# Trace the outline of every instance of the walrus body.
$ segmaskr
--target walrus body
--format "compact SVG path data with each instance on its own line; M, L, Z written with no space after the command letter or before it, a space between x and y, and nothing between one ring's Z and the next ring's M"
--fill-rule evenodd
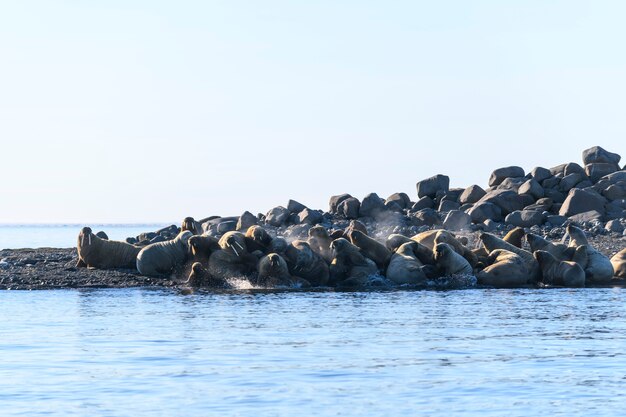
M541 268L544 284L556 286L575 287L585 287L586 273L581 266L575 262L569 261L560 261L547 251L538 250L533 254L537 260Z
M314 252L306 241L296 240L289 245L285 253L290 264L289 268L292 275L295 275L309 281L312 286L324 286L328 284L329 276L329 268L327 263L323 260L321 256Z
M212 276L204 266L199 262L195 262L192 266L191 271L186 284L193 287L216 288L220 288L227 289L232 287L227 281L222 279L218 279Z
M566 229L570 247L587 246L587 265L585 269L586 279L586 283L591 284L603 284L608 283L613 279L614 273L613 266L609 258L590 245L583 231L579 228L570 224Z
M247 249L250 252L260 251L264 254L269 253L273 238L271 236L262 226L257 225L253 225L248 228L245 234L245 241Z
M330 266L330 283L339 287L359 287L365 285L368 281L370 276L375 275L378 271L376 264L370 259L365 257L357 247L344 238L334 239L331 245L334 256Z
M307 241L312 250L318 254L329 264L332 262L333 256L331 248L330 250L330 245L332 241L326 229L323 226L317 225L308 230L308 239Z
M362 251L365 256L375 262L379 268L384 269L391 257L391 252L382 244L358 230L353 230L348 233L349 240Z
M206 264L211 254L215 251L221 249L219 242L215 237L204 235L194 235L189 238L188 244L192 262L201 262L202 264Z
M310 283L303 279L291 276L289 272L287 262L279 255L275 253L270 253L259 260L258 267L258 275L255 284L269 288L280 287L291 287L295 286L302 287L310 287Z
M515 228L509 231L503 238L504 241L513 245L519 248L522 248L522 240L525 234L525 232L523 228L519 227L515 227Z
M614 270L614 276L621 278L626 278L626 249L623 250L614 255L610 260Z
M462 256L455 251L452 246L446 243L438 243L435 247L434 252L434 256L437 266L443 274L445 276L460 274L465 274L472 275L473 270L469 262Z
M389 251L393 253L397 251L403 244L414 241L412 239L406 236L399 234L390 234L387 238L385 245Z
M194 235L199 235L203 233L202 226L199 222L195 221L196 220L192 217L187 217L183 220L180 231L189 231Z
M154 243L146 246L138 253L136 263L138 271L143 275L150 276L159 276L170 273L176 267L183 264L187 258L189 250L188 243L189 239L193 234L189 231L181 231L174 240Z
M504 249L516 254L522 258L531 277L533 282L540 280L540 269L538 263L531 253L523 249L517 247L489 233L482 233L479 238L483 245L490 254L497 249Z
M571 260L574 254L576 248L571 248L566 245L562 244L557 244L553 243L542 237L532 233L528 233L526 236L526 239L533 253L540 250L548 252L552 255L558 260Z
M446 230L435 229L435 230L426 231L413 236L411 239L416 241L433 251L437 244L444 243L450 245L453 249L456 252L465 258L473 268L476 264L478 259L474 253L470 249L466 247L458 240L454 234Z
M84 227L80 232L78 238L77 248L79 260L79 266L84 266L103 269L112 268L124 268L135 269L137 256L142 249L135 246L124 242L102 239L93 234L92 230L88 227Z
M419 284L424 282L427 278L422 269L424 265L418 258L415 252L418 250L418 242L411 241L401 245L392 256L386 271L386 277L390 280L398 284Z
M214 252L210 255L208 263L208 273L217 280L226 281L233 278L244 278L249 279L254 277L256 266L258 260L254 255L241 251L236 251L231 249L227 250L222 249Z
M489 265L477 274L477 279L480 284L501 288L520 287L533 280L527 264L523 258L515 253L504 249L496 249L489 254L488 261Z

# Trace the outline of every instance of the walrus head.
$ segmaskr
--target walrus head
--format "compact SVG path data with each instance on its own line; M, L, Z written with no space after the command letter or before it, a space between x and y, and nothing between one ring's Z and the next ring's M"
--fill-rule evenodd
M532 233L527 233L526 236L526 240L530 247L532 252L539 250L540 250L546 246L548 242L543 238L542 237Z
M301 270L310 266L313 260L313 252L308 243L300 240L296 240L289 245L286 252L287 256L294 265L294 270L297 271Z
M314 238L323 238L328 239L329 237L327 230L323 226L319 225L316 225L309 229L308 234L309 237Z
M189 231L194 235L200 234L199 233L199 231L198 231L196 226L196 222L193 217L186 217L183 221L181 227L181 231Z
M566 236L568 236L570 240L570 245L579 246L588 245L588 241L584 231L571 223L566 226Z
M257 225L254 225L247 229L246 237L251 238L255 242L266 248L269 247L272 242L272 238L270 234L262 227Z
M223 244L229 249L238 257L242 256L247 250L244 245L245 241L242 234L235 232L229 232L223 236Z
M85 240L87 237L87 245L91 245L93 233L91 228L89 227L83 227L79 233L79 238L80 246L83 247L85 246Z
M446 243L439 243L435 246L434 253L434 257L435 261L439 261L445 257L445 256L454 251L450 245Z

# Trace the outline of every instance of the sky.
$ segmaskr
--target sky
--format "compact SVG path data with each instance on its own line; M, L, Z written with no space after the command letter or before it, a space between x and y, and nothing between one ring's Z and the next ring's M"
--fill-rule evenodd
M501 166L548 167L571 161L581 163L581 151L596 144L626 157L626 56L624 52L626 2L614 1L341 1L154 1L41 1L0 2L0 223L178 222L185 216L238 215L247 210L256 214L294 199L312 208L327 209L329 196L347 192L360 199L372 191L384 198L401 190L416 200L415 182L438 173L450 175L452 187L486 186L490 171Z

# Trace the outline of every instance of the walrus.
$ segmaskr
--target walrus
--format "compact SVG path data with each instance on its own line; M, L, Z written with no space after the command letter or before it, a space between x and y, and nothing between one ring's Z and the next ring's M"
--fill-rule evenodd
M528 264L522 257L515 253L504 249L496 249L489 253L488 261L489 265L477 274L478 283L499 288L507 288L523 286L533 281L533 277L528 269Z
M420 244L414 241L410 241L401 245L392 256L386 271L386 277L390 280L398 284L421 284L428 278L423 270L424 264L418 258L416 252Z
M240 232L235 231L231 231L226 233L220 238L218 243L222 249L226 251L230 251L238 257L242 254L248 252L246 245L245 235Z
M190 231L181 231L173 240L154 243L146 246L138 253L136 263L138 271L143 275L150 276L159 276L167 274L185 262L189 251L188 242L192 234Z
M242 278L254 280L254 275L256 271L256 265L258 261L257 257L245 251L237 250L232 245L227 249L223 249L215 251L210 255L208 263L208 271L210 275L216 279L223 281L233 278Z
M330 247L332 240L327 231L322 225L317 225L308 230L308 239L307 241L312 250L318 254L329 264L332 262L333 256L332 251Z
M348 237L351 243L358 247L363 253L367 257L374 261L380 269L384 269L391 258L391 252L382 244L358 230L352 230L348 232Z
M436 229L423 232L416 235L411 238L421 244L434 251L435 246L439 243L445 243L450 245L457 253L461 255L469 262L472 267L477 263L478 259L473 252L459 241L454 234L446 230L440 229Z
M253 225L248 228L245 234L245 240L246 246L249 252L253 252L258 250L265 254L269 253L270 247L273 239L271 235L261 226L257 225Z
M513 245L519 248L522 248L523 238L525 234L525 232L523 228L519 227L515 227L515 228L509 231L503 238L504 241Z
M487 233L481 233L479 236L479 240L489 253L497 249L505 249L518 255L523 259L534 283L540 279L541 274L539 266L536 260L531 253L523 249L517 247L501 239L494 235Z
M103 269L114 268L122 268L135 269L137 256L141 249L140 248L125 242L101 239L93 233L91 228L87 227L83 227L79 233L77 242L78 260L77 266Z
M586 283L593 284L602 284L610 282L613 278L614 274L613 266L609 258L590 245L583 230L571 224L569 224L566 229L566 235L569 239L569 247L587 246L587 265L585 269L586 279Z
M292 276L289 272L287 263L283 257L275 253L270 253L259 260L258 267L258 275L254 283L254 284L269 288L280 287L290 287L297 286L303 288L309 287L311 286L309 282L301 278Z
M219 242L216 238L211 236L205 235L194 235L189 238L188 244L190 253L190 257L192 262L201 262L202 264L206 264L212 252L216 251L221 249Z
M194 287L216 288L225 289L229 289L233 286L227 281L223 279L217 279L211 275L205 267L199 262L194 262L191 269L188 279L184 284Z
M577 287L585 287L586 273L581 266L575 262L569 261L560 261L547 251L539 250L532 253L540 265L543 277L543 283L552 286Z
M526 240L530 247L532 253L541 250L548 252L560 261L565 260L570 261L574 255L575 249L564 244L558 243L554 243L538 235L529 232L526 236Z
M471 275L473 271L472 267L468 261L454 250L452 246L446 243L439 243L435 246L434 253L434 257L436 264L443 274L445 276L460 274L466 274Z
M330 278L329 283L338 287L357 287L365 285L368 281L370 276L375 275L378 271L376 264L370 259L365 257L357 247L344 238L334 239L331 245L334 256L330 266Z
M268 250L271 254L271 252L277 253L282 255L281 256L285 253L289 245L285 239L282 237L278 236L274 238L273 238Z
M194 235L199 235L203 233L202 227L200 223L196 221L195 221L193 217L186 217L183 221L180 230L183 231L189 231Z
M403 244L408 243L413 241L412 239L406 236L399 234L390 234L386 240L385 245L389 251L393 253L397 251Z
M368 235L367 229L365 225L361 222L358 220L351 220L349 225L344 231L344 237L350 235L348 234L352 231L357 230L361 232L366 235Z
M610 261L613 267L615 277L626 278L626 249L623 249L612 257Z
M323 260L321 256L314 252L306 241L300 240L294 240L287 248L285 252L287 258L289 262L289 269L291 274L302 278L308 281L313 286L324 286L328 284L329 276L329 268L327 263Z

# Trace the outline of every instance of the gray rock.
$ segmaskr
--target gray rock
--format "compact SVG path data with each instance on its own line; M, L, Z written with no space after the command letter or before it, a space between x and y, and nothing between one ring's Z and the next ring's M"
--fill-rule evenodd
M611 232L618 233L620 234L624 232L625 228L624 227L620 222L620 221L615 219L607 222L605 226L605 229Z
M421 198L412 206L411 210L414 211L418 211L427 208L433 209L435 204L434 201L431 197L427 196Z
M317 210L313 210L308 208L303 209L305 210L300 211L298 215L299 223L303 223L311 225L315 225L323 221L323 213Z
M607 176L602 179L607 181L612 184L622 181L626 182L626 170L621 170L608 175Z
M490 219L486 219L482 224L483 224L483 230L487 232L493 231L497 229L498 225L499 224Z
M444 193L441 199L444 200L459 202L459 199L461 195L465 190L464 188L453 188L448 190L448 191Z
M384 206L385 206L385 210L389 211L398 212L402 212L403 210L403 208L395 201L385 201Z
M137 239L133 237L127 237L125 240L125 242L130 244L134 244L138 243Z
M490 202L478 202L469 210L468 214L471 216L472 222L477 223L481 223L488 219L495 221L502 221L502 211L500 207Z
M569 220L576 223L580 224L597 222L601 222L603 219L603 214L595 210L592 210L581 213L575 214L576 215L569 216Z
M217 234L223 234L230 231L235 231L238 222L234 220L226 220L222 221L216 225L216 230Z
M290 213L297 214L299 213L306 208L308 208L306 206L294 200L289 199L291 200L288 201L287 209Z
M565 201L566 195L565 195L557 190L551 189L544 189L544 194L546 198L550 198L553 202L554 203L561 203Z
M523 210L521 211L515 211L506 216L505 223L518 227L528 228L537 225L542 225L546 220L545 216L542 212L538 211L530 210Z
M550 215L546 217L546 222L553 226L557 227L561 227L562 226L568 221L567 217L558 215Z
M572 173L565 176L561 179L557 188L561 192L566 193L573 188L577 184L583 180L583 176L579 173Z
M279 227L285 224L290 214L289 209L288 211L286 207L278 206L273 208L266 214L265 218L265 222L270 225L277 227Z
M619 154L609 152L599 146L594 146L594 147L584 150L582 156L584 165L595 163L607 163L618 164L621 158Z
M357 219L359 216L360 203L359 200L353 197L349 197L340 203L337 209L337 214L342 216L348 219Z
M335 195L337 196L332 196L329 201L329 212L335 214L338 212L338 208L341 203L345 200L349 198L353 198L351 195L346 193L347 194Z
M584 168L579 165L579 164L573 162L566 164L566 165L563 171L563 173L564 177L565 177L572 174L579 174L582 176L586 176Z
M443 225L444 228L450 230L468 230L472 222L471 216L468 214L458 210L450 210L444 220Z
M509 190L517 192L520 187L527 179L524 177L517 177L515 178L505 178L496 188L499 190Z
M556 176L553 176L549 178L540 183L544 189L555 189L559 184L561 180L562 179Z
M582 189L590 187L593 185L591 181L589 180L584 180L576 184L574 188L578 188Z
M544 189L537 181L533 179L529 179L520 186L518 190L518 194L529 194L536 199L534 200L539 199L544 197Z
M574 188L569 193L560 209L559 214L563 216L570 217L577 214L587 212L594 210L603 214L605 210L604 206L606 202L605 198L596 192Z
M163 237L164 236L160 235L161 234L157 235L150 240L150 244L161 242L168 240Z
M431 226L435 225L440 224L440 220L438 215L436 211L432 209L423 209L409 216L409 220L413 226Z
M555 176L560 174L562 176L564 175L565 167L568 165L566 164L561 164L559 165L558 165L549 169L551 175Z
M616 219L626 218L626 209L618 204L614 203L621 200L616 200L612 202L605 205L605 220L609 220Z
M239 218L237 223L236 226L236 230L239 231L243 231L245 232L250 226L257 225L258 221L257 217L248 211L245 211Z
M595 183L603 177L619 171L619 166L614 163L593 163L585 165L585 171L591 182Z
M104 231L100 231L96 233L96 236L104 240L109 240L108 236Z
M495 190L487 193L479 202L490 202L500 207L503 217L510 213L517 210L522 210L525 205L523 200L516 192L508 190Z
M418 198L421 198L425 196L429 196L432 198L436 197L437 192L440 191L447 192L449 189L449 176L439 174L432 177L425 179L421 181L417 182L416 186L417 190Z
M374 218L381 212L385 210L385 205L384 200L379 197L376 193L370 193L362 200L359 211L359 217L370 217Z
M476 185L471 185L465 189L459 197L459 204L472 204L477 202L487 193L480 186Z
M443 212L447 212L453 210L457 210L460 208L460 204L454 201L448 200L442 200L438 208L438 211Z
M499 168L493 171L491 175L488 183L490 187L496 186L500 184L507 178L523 177L526 175L522 167L516 166L509 166L505 167Z
M539 183L540 183L545 180L552 176L552 173L548 169L541 167L535 167L531 172L530 174L532 178L533 179Z
M626 182L618 182L618 183L610 185L601 193L603 196L609 200L617 200L626 198Z
M409 197L406 193L398 192L400 193L395 193L391 195L387 198L386 203L393 202L395 202L402 209L406 209L410 208L410 206L411 202Z

